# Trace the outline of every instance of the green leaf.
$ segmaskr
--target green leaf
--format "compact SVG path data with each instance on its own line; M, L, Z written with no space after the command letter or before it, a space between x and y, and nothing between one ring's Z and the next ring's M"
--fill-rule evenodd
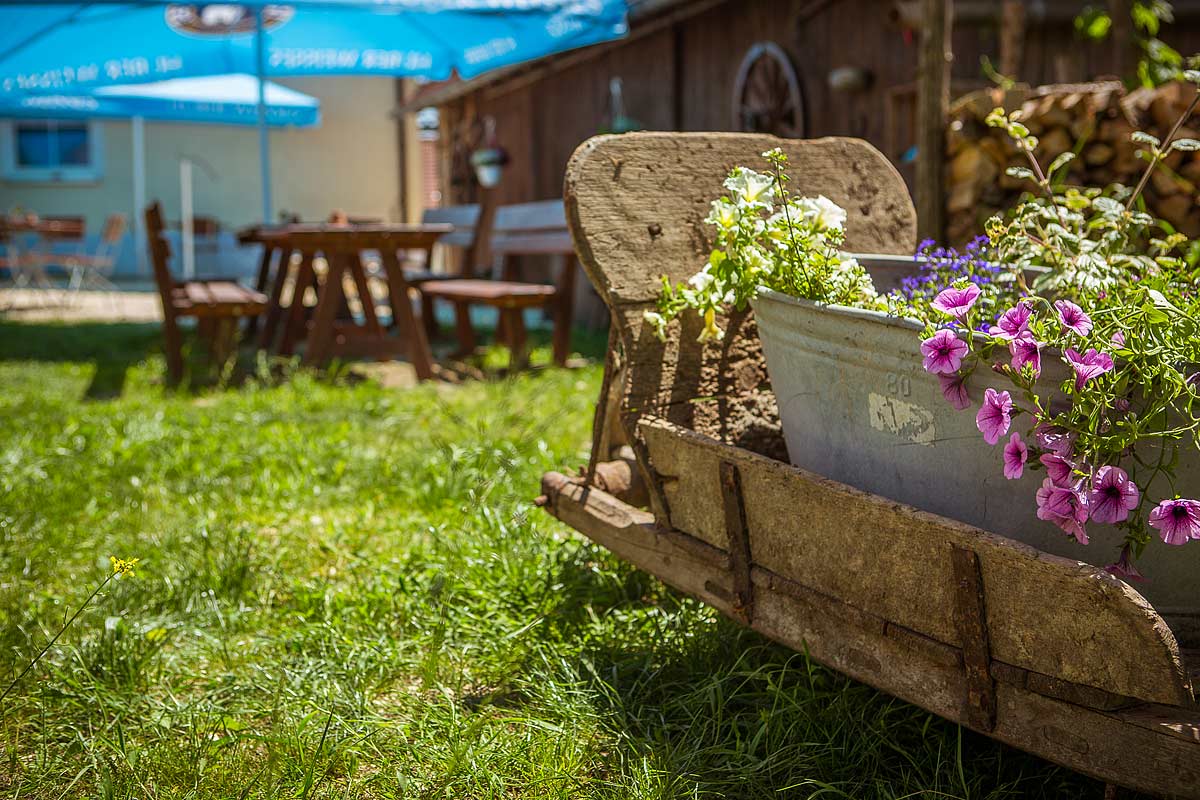
M1060 154L1052 161L1047 172L1051 174L1056 172L1061 168L1070 163L1077 155L1073 152L1069 151Z
M1112 25L1112 18L1108 13L1102 10L1089 7L1075 18L1074 25L1077 34L1086 39L1097 40L1104 39L1108 34Z

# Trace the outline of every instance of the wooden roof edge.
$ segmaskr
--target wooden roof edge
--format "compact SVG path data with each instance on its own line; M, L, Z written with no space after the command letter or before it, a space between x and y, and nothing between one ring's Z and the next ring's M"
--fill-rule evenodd
M395 116L416 112L423 108L441 106L484 88L512 79L535 79L543 75L596 57L612 49L704 12L730 0L629 0L629 34L623 38L550 55L534 60L496 69L468 80L463 80L456 77L420 88L412 98L396 106L391 113Z

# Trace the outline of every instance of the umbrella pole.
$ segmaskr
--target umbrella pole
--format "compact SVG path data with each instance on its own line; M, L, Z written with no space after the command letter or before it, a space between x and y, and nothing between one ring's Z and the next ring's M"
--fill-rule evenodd
M195 276L194 218L193 195L193 164L189 158L183 157L180 162L181 222L181 245L183 265L183 273L185 280L192 280Z
M272 220L272 205L270 159L266 103L265 35L263 27L263 12L261 6L255 10L256 30L256 62L258 85L258 123L260 147L260 161L263 211L263 224L269 224Z
M133 154L132 172L133 184L133 219L134 245L139 275L145 274L147 267L147 258L143 215L146 203L145 154L144 117L134 116L131 121L131 143Z

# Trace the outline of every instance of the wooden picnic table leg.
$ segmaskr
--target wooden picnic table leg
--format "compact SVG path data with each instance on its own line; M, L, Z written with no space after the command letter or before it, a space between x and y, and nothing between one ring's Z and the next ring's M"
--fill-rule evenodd
M280 319L284 313L282 306L282 295L284 287L291 272L291 259L293 252L290 248L281 248L279 263L272 283L267 310L257 344L260 349L269 351L275 339ZM303 254L302 258L312 259L309 254Z
M428 337L435 337L438 333L438 327L433 299L421 294L421 320ZM426 271L432 272L433 246L431 245L424 249L425 256L424 260Z
M335 336L335 319L344 302L344 290L343 283L347 262L346 254L336 253L327 254L328 270L324 284L318 295L318 301L304 359L306 365L314 365L323 363Z
M377 339L382 346L384 334L382 327L378 320L373 297L372 297L361 252L354 254L346 254L342 256L348 261L348 265L356 287L366 328L372 337Z
M297 342L303 335L306 322L305 315L304 296L309 286L314 285L315 273L313 264L315 252L305 250L294 283L292 299L288 309L282 341L279 348L279 354L286 356L292 355ZM318 298L320 293L318 288Z
M410 357L419 381L433 378L432 355L423 325L416 319L408 293L408 285L404 278L401 265L397 259L395 251L388 249L381 254L389 289L389 297L394 317L397 321L401 335L405 337L409 347Z
M464 357L471 355L476 350L476 339L470 316L470 304L463 302L454 302L456 338L459 342L457 356Z
M283 255L284 251L270 244L264 243L255 285L257 291L265 293L270 277L272 259L278 251L280 256L278 269L286 269L286 259ZM258 322L258 316L250 316L247 321L245 333L247 339L253 336L257 328Z
M501 311L501 318L504 323L508 345L510 349L510 368L514 370L524 369L528 364L528 355L526 345L526 327L524 321L522 308L506 309Z
M553 330L553 359L555 364L565 367L570 354L570 345L571 329L573 321L574 293L576 266L574 257L565 255L561 259L559 279L555 299Z

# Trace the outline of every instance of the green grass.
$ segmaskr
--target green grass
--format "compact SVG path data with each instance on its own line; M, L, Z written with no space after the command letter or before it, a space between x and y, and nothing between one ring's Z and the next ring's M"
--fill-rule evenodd
M370 382L329 382L301 372L274 387L256 383L193 395L164 393L155 326L0 325L0 692L107 573L109 555L141 558L138 577L113 581L0 707L0 798L334 798L1059 797L1098 796L1098 785L961 729L838 675L735 625L619 561L531 507L542 471L583 462L600 368L538 371L505 381L387 391Z

